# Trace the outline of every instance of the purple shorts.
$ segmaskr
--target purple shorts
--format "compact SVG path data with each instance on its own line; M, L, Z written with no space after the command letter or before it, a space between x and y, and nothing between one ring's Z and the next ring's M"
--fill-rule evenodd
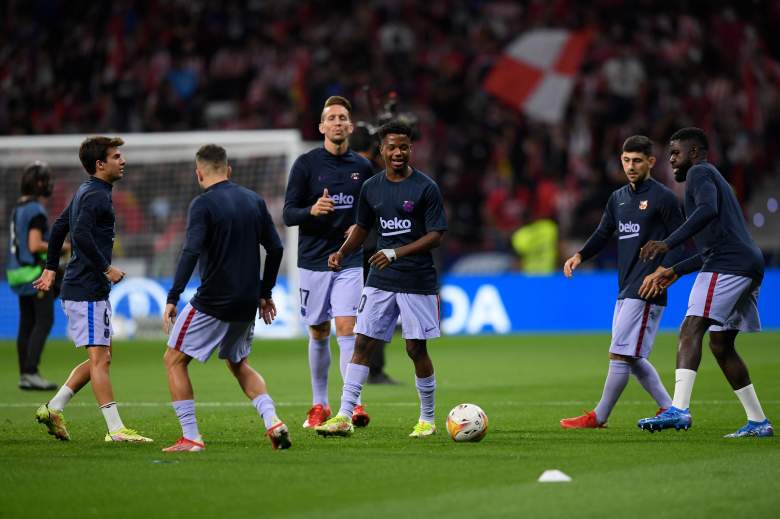
M699 272L690 293L686 316L696 316L708 318L717 323L710 326L709 331L719 331L734 330L748 332L760 332L761 326L757 303L759 292L759 285L753 280L747 277L728 274L707 272Z
M357 307L363 285L363 268L350 268L339 271L315 271L299 268L299 278L300 312L302 321L309 326L316 325L329 321L334 317L350 316L354 317L357 313Z
M359 303L355 332L386 342L390 342L400 314L403 338L426 340L440 336L440 303L438 295L432 295L401 293L384 291L373 287L365 287Z
M649 303L643 300L626 298L618 301L615 306L612 325L612 338L609 352L625 356L647 358L652 350L657 330L665 307Z
M167 343L168 347L181 352L201 362L206 362L215 349L219 348L218 358L229 360L234 363L238 363L250 354L255 322L226 322L198 311L188 303L178 316L172 330Z
M109 300L97 301L74 301L64 300L60 302L68 320L67 332L77 347L92 345L110 346L113 332L111 324L112 310Z

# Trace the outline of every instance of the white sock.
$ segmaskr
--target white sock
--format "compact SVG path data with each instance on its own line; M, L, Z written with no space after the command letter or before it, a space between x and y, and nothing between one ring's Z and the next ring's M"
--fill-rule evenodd
M676 408L684 410L689 408L694 383L697 372L689 369L676 369L675 374L675 387L672 405Z
M355 407L359 401L362 388L368 378L369 368L370 367L352 363L348 363L345 380L342 393L340 409L338 414L347 418L351 418Z
M113 432L125 427L119 415L116 402L111 402L100 407L107 425L108 431Z
M753 384L749 384L749 385L734 391L736 395L742 404L746 412L748 421L759 422L763 422L766 418L756 394Z
M48 404L48 407L57 411L62 411L75 394L68 386L63 384Z

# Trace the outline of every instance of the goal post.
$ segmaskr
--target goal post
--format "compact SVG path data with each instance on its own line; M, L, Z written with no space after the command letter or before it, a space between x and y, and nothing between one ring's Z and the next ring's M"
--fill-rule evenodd
M250 131L210 131L118 134L125 142L122 151L126 161L125 176L114 188L113 199L117 222L113 262L128 273L127 279L112 289L111 301L114 307L117 336L155 335L159 333L159 319L174 270L184 236L187 209L191 200L201 191L194 176L194 158L199 147L206 143L218 144L226 149L232 172L231 179L261 195L265 200L285 246L285 252L279 287L273 294L279 310L279 321L272 326L255 326L257 336L294 336L301 333L297 308L297 227L288 228L283 225L282 212L287 178L292 164L305 147L298 130L254 130ZM37 159L51 166L54 183L54 193L46 203L51 223L67 204L75 190L87 177L78 159L78 149L86 134L68 135L20 136L0 137L0 238L5 247L8 242L9 216L19 194L19 184L23 167ZM183 299L191 297L197 284L196 278L184 293ZM0 261L5 266L5 249Z

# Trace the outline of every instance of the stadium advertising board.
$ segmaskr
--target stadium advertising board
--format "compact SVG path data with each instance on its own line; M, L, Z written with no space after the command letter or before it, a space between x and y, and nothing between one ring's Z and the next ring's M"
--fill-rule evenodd
M441 290L442 331L449 335L498 334L532 332L574 332L578 331L609 332L617 287L615 274L611 272L591 273L578 273L574 279L568 280L561 275L547 276L527 276L519 274L509 274L498 276L445 276ZM161 335L159 320L171 281L167 279L130 278L115 286L110 298L114 312L113 320L116 337L152 337ZM270 328L259 321L254 332L259 337L290 337L303 334L304 329L295 318L298 307L297 298L291 297L286 279L281 278L273 295L278 309L278 318ZM762 285L758 303L764 329L780 329L780 270L769 270ZM667 308L661 322L662 329L673 330L679 327L687 307L687 297L695 276L686 276L672 287ZM0 339L12 339L16 335L18 319L18 302L5 281L0 286ZM65 316L58 308L51 337L65 338ZM181 306L194 295L197 279L183 293Z

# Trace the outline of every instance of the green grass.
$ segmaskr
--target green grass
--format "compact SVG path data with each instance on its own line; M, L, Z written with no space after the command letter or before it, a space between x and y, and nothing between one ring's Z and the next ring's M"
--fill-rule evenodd
M593 408L600 395L607 365L607 335L445 338L432 343L431 352L437 372L437 420L441 434L423 441L407 439L418 413L412 370L397 337L388 349L388 371L404 383L398 387L368 386L363 395L373 422L350 438L320 438L300 428L311 397L304 341L256 341L251 362L266 378L281 417L291 426L293 449L275 452L261 432L261 422L220 360L192 367L200 428L208 447L204 453L164 455L159 451L181 434L171 408L162 364L163 342L122 342L115 344L112 377L125 423L156 439L152 445L104 444L104 423L88 387L66 408L72 442L56 442L32 419L35 408L47 395L18 391L15 349L9 341L0 344L0 517L156 518L161 517L465 517L620 517L636 515L667 517L723 517L772 516L780 507L780 444L777 439L726 440L720 437L744 424L744 413L710 354L706 354L696 382L693 405L694 427L688 432L667 431L650 435L635 428L636 419L653 414L656 406L632 379L604 430L563 431L557 420ZM780 421L780 332L740 336L739 349L748 364L767 415ZM480 404L490 417L490 432L480 444L454 444L444 432L444 417L451 407L464 401ZM56 340L47 346L41 370L48 377L61 382L85 353ZM675 337L661 334L652 358L668 387L673 385ZM542 484L536 480L545 469L560 469L574 478L572 483ZM334 366L331 372L331 402L337 406L341 380Z

